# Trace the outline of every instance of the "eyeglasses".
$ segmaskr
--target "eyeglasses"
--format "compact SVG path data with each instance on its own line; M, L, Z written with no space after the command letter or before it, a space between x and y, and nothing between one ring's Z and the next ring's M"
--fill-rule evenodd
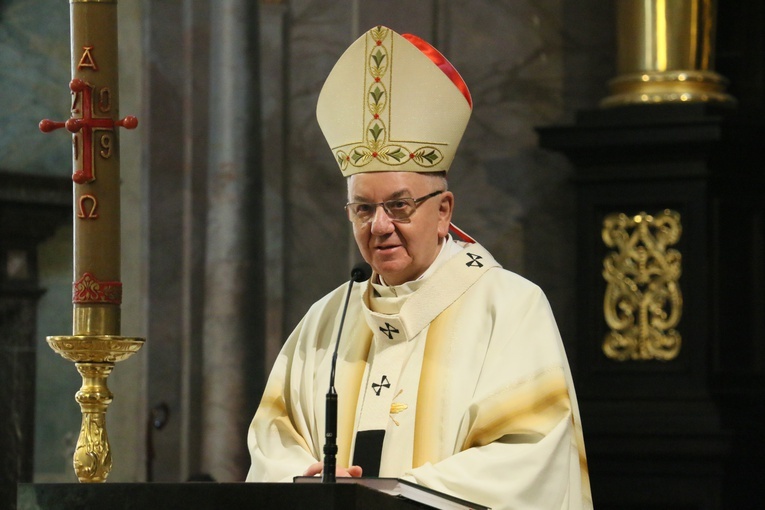
M443 190L439 190L419 198L413 198L409 197L392 199L387 201L376 203L355 202L346 204L345 207L350 221L357 225L363 225L372 221L375 215L378 206L382 206L384 211L392 221L401 222L407 222L414 213L421 202L445 192Z

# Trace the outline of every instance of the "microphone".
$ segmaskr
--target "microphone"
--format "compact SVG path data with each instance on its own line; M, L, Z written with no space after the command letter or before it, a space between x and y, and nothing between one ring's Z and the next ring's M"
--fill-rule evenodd
M336 483L336 461L337 447L336 443L337 429L337 395L334 385L338 348L352 288L354 282L363 282L371 276L371 268L367 263L363 262L355 265L352 270L344 305L331 363L329 389L326 395L325 424L324 465L322 475L322 483Z

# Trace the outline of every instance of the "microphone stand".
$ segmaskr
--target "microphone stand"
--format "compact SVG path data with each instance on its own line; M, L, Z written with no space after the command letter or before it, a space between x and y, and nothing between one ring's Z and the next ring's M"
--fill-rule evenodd
M323 447L324 458L322 476L322 483L335 483L336 479L337 429L337 394L334 386L338 349L353 283L366 280L369 276L369 266L365 264L357 264L352 270L344 305L331 363L331 367L329 387L326 397L325 424L325 443Z

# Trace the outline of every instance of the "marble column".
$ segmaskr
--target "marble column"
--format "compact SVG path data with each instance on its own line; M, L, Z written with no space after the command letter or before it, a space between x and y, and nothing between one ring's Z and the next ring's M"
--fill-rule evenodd
M257 369L263 357L264 328L263 311L264 266L262 225L263 221L259 137L260 113L258 97L258 4L247 0L229 0L216 3L211 12L211 40L210 152L207 187L208 205L205 280L202 411L203 427L201 467L219 481L243 480L249 465L249 456L243 441L262 390L261 371Z

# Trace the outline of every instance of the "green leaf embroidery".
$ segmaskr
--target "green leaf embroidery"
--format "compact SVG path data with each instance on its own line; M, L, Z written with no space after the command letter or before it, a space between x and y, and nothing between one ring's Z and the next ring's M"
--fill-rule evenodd
M423 155L424 158L428 160L431 164L435 163L436 160L438 160L438 156L433 149L428 153Z
M406 153L399 148L394 152L389 153L389 156L393 157L397 161L401 161L406 155Z
M375 63L376 67L381 67L382 63L386 56L379 48L376 53L372 54L371 56Z
M374 90L370 91L370 95L371 95L376 105L380 102L380 98L384 95L384 91L378 86Z
M380 126L379 124L376 124L369 130L375 140L377 141L380 134L383 130Z

